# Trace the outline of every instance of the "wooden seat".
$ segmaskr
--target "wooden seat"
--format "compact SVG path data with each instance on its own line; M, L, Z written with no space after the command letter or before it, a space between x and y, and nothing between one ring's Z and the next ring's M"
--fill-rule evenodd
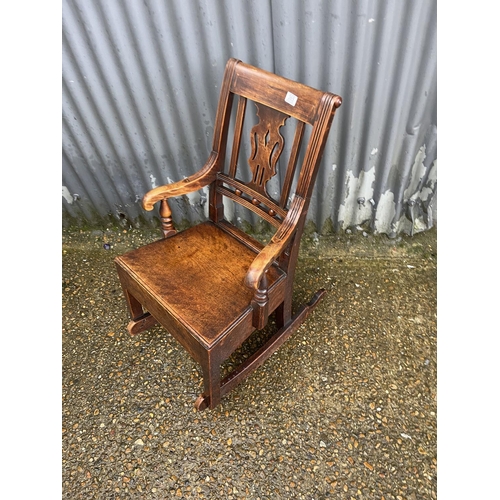
M177 237L162 240L130 252L118 259L122 268L140 285L147 297L158 303L160 310L156 313L160 318L163 310L175 318L204 346L210 349L233 328L235 319L244 320L251 324L252 318L251 302L254 292L244 284L245 275L257 254L211 221L180 232ZM272 266L268 272L269 296L283 298L286 274L276 266Z
M143 207L150 211L158 201L164 238L115 258L115 262L131 317L127 330L135 335L159 323L182 344L203 370L204 391L195 404L198 409L214 408L224 396L258 367L297 329L325 293L320 290L292 316L293 281L299 246L314 181L335 110L341 103L340 96L322 92L230 58L227 63L216 117L212 151L206 163L199 172L179 182L155 188L143 196ZM175 231L167 199L198 190L209 185L209 220L181 232ZM224 216L224 199L237 203L254 212L277 230L268 245L263 245L230 223ZM220 366L255 330L265 327L272 312L275 316L277 331L266 344L221 381ZM279 199L269 196L267 184L277 173L278 162L283 162L284 139L279 130L292 117L296 123ZM258 121L250 130L251 152L247 165L240 165L240 148L248 99L255 102ZM234 96L238 96L231 153L226 159L226 153ZM299 162L301 146L305 146L294 194L290 194ZM307 145L302 145L306 126L311 127Z

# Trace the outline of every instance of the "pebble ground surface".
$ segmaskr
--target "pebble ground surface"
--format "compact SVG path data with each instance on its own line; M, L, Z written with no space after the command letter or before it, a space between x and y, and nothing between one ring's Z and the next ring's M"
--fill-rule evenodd
M159 238L156 230L64 231L62 234L62 499L106 500L184 498L230 499L345 499L414 500L437 498L436 412L437 259L436 230L390 239L385 236L350 234L303 238L295 284L294 308L307 301L319 287L328 290L323 300L294 335L215 409L195 412L193 402L202 390L201 369L165 330L158 326L133 338L126 332L127 310L113 262L115 256ZM253 335L223 366L225 372L249 355L272 331L272 327Z

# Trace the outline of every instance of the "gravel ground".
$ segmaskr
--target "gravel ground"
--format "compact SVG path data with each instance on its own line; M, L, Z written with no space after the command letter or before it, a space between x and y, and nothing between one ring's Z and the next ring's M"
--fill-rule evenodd
M196 412L192 404L202 389L201 371L170 335L158 326L133 338L126 333L127 311L113 262L114 256L158 238L158 232L131 230L63 232L62 451L62 499L156 499L171 498L250 499L307 498L411 500L436 498L437 484L436 422L436 230L391 240L384 236L349 235L305 238L301 250L295 289L297 306L323 286L328 292L322 302L284 346L212 411ZM224 366L226 371L262 342L268 331L252 336Z

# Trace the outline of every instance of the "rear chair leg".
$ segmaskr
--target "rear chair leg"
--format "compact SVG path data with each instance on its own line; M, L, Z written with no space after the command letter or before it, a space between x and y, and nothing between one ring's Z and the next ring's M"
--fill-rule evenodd
M291 321L292 311L292 301L287 296L284 301L276 308L275 313L275 318L276 324L278 329L281 329Z
M152 327L157 324L156 320L149 312L145 312L141 303L125 289L124 293L129 311L132 319L127 326L127 329L131 335L135 335Z

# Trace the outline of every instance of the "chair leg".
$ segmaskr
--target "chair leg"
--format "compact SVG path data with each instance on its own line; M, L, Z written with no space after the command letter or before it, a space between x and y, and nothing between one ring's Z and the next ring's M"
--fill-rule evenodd
M131 320L127 326L127 329L131 335L135 335L152 327L157 323L156 319L148 312L145 312L142 305L134 296L130 294L128 290L124 290L124 293L131 318Z
M149 329L159 323L157 321L148 311L140 317L135 320L131 320L127 325L127 329L131 335L136 335L140 333Z
M326 292L324 289L319 289L314 295L308 303L300 308L295 316L283 327L276 332L262 347L235 369L222 381L221 388L221 394L225 395L245 379L277 350L302 324L308 316L321 300Z
M220 363L214 355L209 352L206 362L202 366L204 385L204 393L198 397L195 403L195 408L200 411L208 407L211 409L215 408L221 401L221 390L220 367Z
M233 390L236 386L242 382L261 365L300 327L307 317L318 304L326 293L325 289L321 289L316 292L308 303L300 308L295 316L287 321L286 326L281 327L261 348L248 358L224 378L221 383L217 380L218 389L217 394L218 400ZM202 410L208 407L213 408L218 404L216 399L211 399L209 395L214 386L210 387L204 374L205 388L205 393L200 395L196 401L195 406L198 410ZM216 373L220 378L220 370ZM284 321L284 315L280 317Z
M276 324L278 329L281 329L291 321L292 303L291 299L287 297L275 310L275 318Z

